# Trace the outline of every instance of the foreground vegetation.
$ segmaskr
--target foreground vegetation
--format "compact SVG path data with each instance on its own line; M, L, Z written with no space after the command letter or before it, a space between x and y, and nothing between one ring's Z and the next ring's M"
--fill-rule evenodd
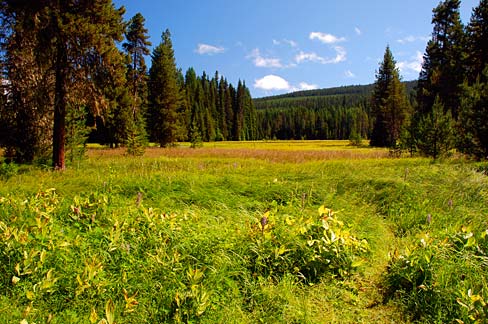
M482 323L487 321L488 182L486 166L457 159L438 163L416 158L392 159L385 150L349 147L346 142L298 142L277 142L220 143L204 148L148 149L144 157L126 157L123 150L90 149L87 158L61 173L34 168L2 166L0 192L0 322L5 323L239 323L330 323L447 322Z

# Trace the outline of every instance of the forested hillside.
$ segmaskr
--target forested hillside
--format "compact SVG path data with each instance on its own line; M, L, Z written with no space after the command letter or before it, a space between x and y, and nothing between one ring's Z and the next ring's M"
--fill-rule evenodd
M371 107L371 96L374 88L374 84L368 85L356 85L314 90L300 91L282 95L260 98L253 100L257 113L259 136L266 139L334 139L369 138L372 130L373 122ZM403 82L412 99L417 81Z

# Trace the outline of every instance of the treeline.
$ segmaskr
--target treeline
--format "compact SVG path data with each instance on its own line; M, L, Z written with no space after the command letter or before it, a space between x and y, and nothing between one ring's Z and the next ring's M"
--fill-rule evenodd
M54 169L65 169L65 159L71 160L83 155L87 139L111 146L126 146L128 154L141 155L149 141L168 147L179 141L190 141L195 146L204 141L257 139L256 114L249 90L242 80L235 87L217 73L211 78L204 73L199 77L191 67L184 75L177 67L169 30L163 31L160 43L151 51L144 17L138 13L128 21L124 21L125 8L115 8L111 0L75 1L59 1L49 0L36 2L8 0L0 0L0 71L1 75L0 108L0 143L6 157L19 163L38 161L46 163L51 160ZM151 69L147 68L145 58L151 54Z
M373 126L373 118L371 108L371 96L374 88L374 84L358 86L348 86L326 89L302 91L277 96L255 99L259 129L259 137L265 139L308 139L313 140L370 138ZM412 95L413 101L413 90L418 81L404 82L406 88Z

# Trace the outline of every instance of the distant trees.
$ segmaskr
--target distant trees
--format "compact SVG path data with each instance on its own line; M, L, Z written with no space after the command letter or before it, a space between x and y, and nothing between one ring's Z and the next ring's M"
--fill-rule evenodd
M254 101L256 108L258 127L258 138L267 139L307 139L312 140L364 138L369 138L372 127L370 95L373 89L372 85L365 86L354 86L326 89L303 91L272 97L256 99ZM409 84L410 89L414 86L415 82Z
M385 147L396 147L401 134L402 129L407 120L409 113L409 109L404 86L400 81L399 71L396 67L396 63L389 47L387 45L383 60L376 75L376 81L372 96L372 110L374 118L374 124L370 141L370 146Z

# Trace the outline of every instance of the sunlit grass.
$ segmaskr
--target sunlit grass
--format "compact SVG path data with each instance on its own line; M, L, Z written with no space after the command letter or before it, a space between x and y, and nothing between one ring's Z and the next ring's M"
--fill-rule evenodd
M417 245L426 235L443 239L467 226L478 235L488 227L488 177L473 170L478 166L458 160L436 163L420 158L391 159L385 150L349 146L347 141L308 141L278 142L210 143L197 150L185 145L167 149L149 148L143 157L127 157L124 149L90 148L86 159L59 173L31 167L0 181L0 259L0 323L19 323L23 321L45 323L50 315L52 323L88 323L94 311L98 322L105 317L107 301L114 301L116 323L178 322L185 311L196 323L408 323L408 312L403 313L398 300L385 300L383 281L392 255ZM290 254L280 254L280 248L305 247L289 233L294 227L286 223L291 219L313 219L322 205L332 209L351 236L368 241L369 253L357 256L366 260L349 276L339 277L327 272L316 282L304 282L294 270L282 267L295 262ZM455 266L470 270L469 280L483 281L487 272L471 266L475 260L464 261L454 260L445 268L439 268L439 275L446 278ZM279 272L268 274L266 265L253 266L256 251L268 253L269 268ZM54 211L47 211L50 188L55 188L57 202ZM31 251L46 251L45 262L39 263L40 254L32 254L36 268L28 265ZM48 272L52 267L56 282L52 292L37 287L50 285ZM99 265L104 269L91 280L86 267ZM267 215L269 224L263 232L260 226L263 215ZM131 296L135 296L136 304L127 303ZM12 285L14 276L21 280ZM471 281L465 281L466 292Z

